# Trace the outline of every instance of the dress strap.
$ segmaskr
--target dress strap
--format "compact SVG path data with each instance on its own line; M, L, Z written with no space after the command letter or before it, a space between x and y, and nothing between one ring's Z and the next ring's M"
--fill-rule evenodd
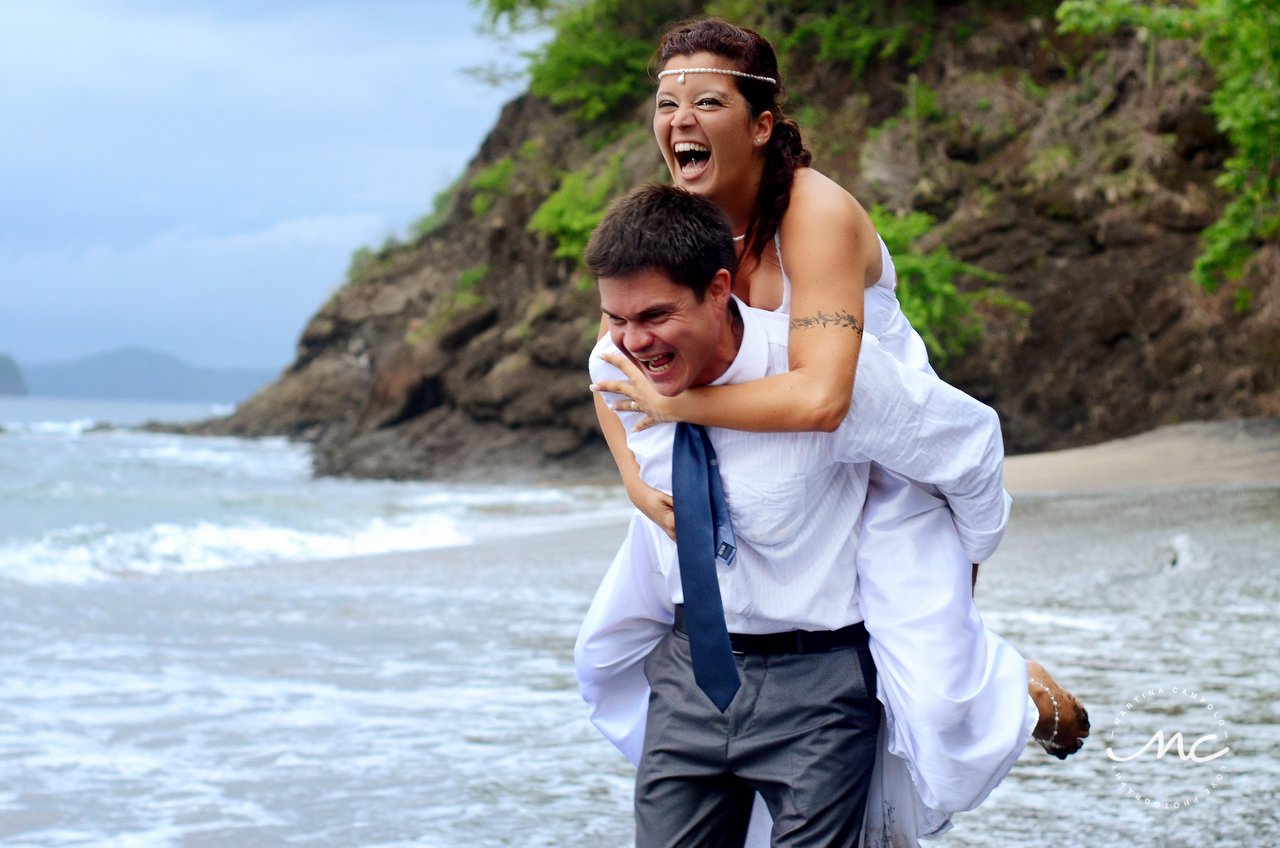
M880 278L875 285L892 291L896 291L897 281L896 269L889 250L882 237L876 234L880 245L882 257L882 273Z
M882 237L877 234L882 260L882 274L874 286L886 289L891 292L896 292L897 278L896 269L890 252ZM780 231L775 231L774 243L782 276L783 286L783 296L780 306L774 311L787 314L791 312L792 287L783 262L781 252Z
M774 311L783 313L789 315L791 311L791 283L787 274L782 260L780 238L780 228L775 231L774 240L775 249L777 256L782 277L783 287L783 294L780 306Z

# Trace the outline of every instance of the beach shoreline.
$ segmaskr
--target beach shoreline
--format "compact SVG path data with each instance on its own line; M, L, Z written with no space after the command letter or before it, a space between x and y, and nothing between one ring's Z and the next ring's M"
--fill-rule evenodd
M1164 426L1141 434L1082 447L1005 457L1005 488L1013 494L1191 488L1227 485L1280 485L1280 418L1256 418L1221 422L1191 422ZM611 463L602 467L564 468L559 475L544 478L548 485L598 485L621 484ZM511 472L512 482L528 482L528 471L522 478ZM493 481L509 482L499 474Z
M1228 422L1199 422L1171 425L1138 435L1080 448L1007 457L1005 461L1005 487L1012 493L1103 491L1243 484L1280 484L1280 419L1247 419Z

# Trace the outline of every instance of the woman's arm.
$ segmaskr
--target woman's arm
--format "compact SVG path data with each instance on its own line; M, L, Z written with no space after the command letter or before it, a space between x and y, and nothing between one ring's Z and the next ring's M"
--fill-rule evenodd
M594 400L596 411L601 428L624 483L629 499L642 513L660 527L674 540L675 530L673 503L671 496L646 484L641 478L639 465L628 445L625 429L619 418L608 406L601 395L597 393ZM602 319L600 338L607 333L607 323Z
M639 465L627 444L625 430L619 418L607 405L598 393L595 398L596 411L607 443L618 467L629 499L639 510L675 540L675 526L672 497L648 485L641 479Z
M791 371L739 385L695 388L668 399L658 394L640 370L623 357L606 357L633 381L601 383L600 389L625 395L650 416L637 429L663 421L681 421L753 432L832 431L839 427L849 408L862 333L864 285L868 276L878 280L881 257L875 229L865 211L845 190L811 169L798 171L789 208L780 228L786 269L792 282L791 327L789 346Z

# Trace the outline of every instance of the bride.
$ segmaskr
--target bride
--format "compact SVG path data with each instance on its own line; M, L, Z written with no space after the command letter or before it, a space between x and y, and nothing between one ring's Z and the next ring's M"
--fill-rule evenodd
M624 394L626 408L646 414L637 429L670 420L747 431L832 431L849 409L862 331L874 334L885 349L908 366L931 373L926 348L897 305L893 262L866 212L848 192L812 168L797 125L783 115L784 89L772 46L757 34L714 18L675 26L658 45L658 86L654 119L655 135L675 184L715 201L729 217L741 248L733 292L751 306L790 314L790 372L739 385L695 388L669 399L656 393L643 372L623 356L605 357L630 380L598 383L598 392ZM1037 663L1024 661L1007 642L984 628L971 598L978 565L965 561L945 502L927 488L873 466L856 565L885 714L876 780L867 809L865 846L938 834L947 828L951 812L976 808L1013 765L1030 735L1061 759L1081 748L1089 723L1084 708ZM591 654L588 619L578 650L579 675L597 727L634 760L639 751L626 741L643 735L643 709L618 709L618 694L645 695L643 672ZM675 535L671 496L644 484L621 422L597 394L597 412L631 500L649 521L636 521L620 556L642 556L667 540L637 539L634 534ZM767 844L768 816L758 798L748 844Z

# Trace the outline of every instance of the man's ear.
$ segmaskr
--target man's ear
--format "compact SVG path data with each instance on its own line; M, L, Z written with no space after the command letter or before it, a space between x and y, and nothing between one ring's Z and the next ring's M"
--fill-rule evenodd
M727 304L732 291L732 276L728 270L722 268L717 271L708 285L704 298L709 298L713 300L713 304L718 308L724 308Z

